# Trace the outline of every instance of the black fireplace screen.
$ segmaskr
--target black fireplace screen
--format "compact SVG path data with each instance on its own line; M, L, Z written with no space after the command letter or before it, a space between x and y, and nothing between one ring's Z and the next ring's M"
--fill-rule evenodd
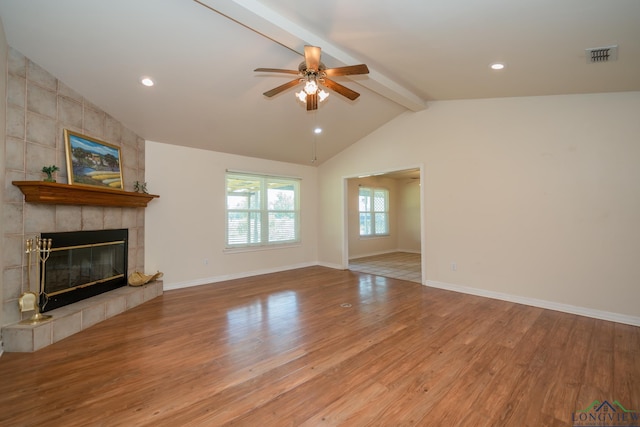
M41 302L41 310L46 311L59 307L126 285L128 241L128 229L105 230L59 233L42 233L42 238L52 238L52 244L51 254L45 265L44 296Z
M79 287L83 287L124 276L124 241L117 241L113 242L96 244L87 246L68 247L52 249L50 257L46 264L45 281L45 292L50 296Z

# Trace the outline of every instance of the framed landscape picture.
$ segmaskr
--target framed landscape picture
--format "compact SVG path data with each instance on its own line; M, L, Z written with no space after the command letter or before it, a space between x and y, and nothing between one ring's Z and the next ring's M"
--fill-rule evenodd
M123 189L123 184L120 147L68 130L64 128L64 133L69 184L96 186L117 189Z

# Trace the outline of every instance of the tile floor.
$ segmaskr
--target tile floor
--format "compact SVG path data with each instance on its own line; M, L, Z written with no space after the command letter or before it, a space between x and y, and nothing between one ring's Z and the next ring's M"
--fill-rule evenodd
M364 257L349 260L349 269L355 271L379 275L381 276L395 278L421 283L421 254L402 252L395 252L386 254Z

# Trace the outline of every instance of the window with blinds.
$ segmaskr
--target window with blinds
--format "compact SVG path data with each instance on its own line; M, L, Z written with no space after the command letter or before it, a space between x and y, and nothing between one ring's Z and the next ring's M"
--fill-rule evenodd
M227 214L226 247L232 248L273 245L277 244L296 243L300 241L299 232L300 216L299 201L300 197L299 192L300 183L298 179L258 175L234 173L227 173L226 177L227 197L226 206Z
M360 236L381 236L389 234L389 211L388 190L380 188L374 188L360 187L359 192L359 206L360 228Z

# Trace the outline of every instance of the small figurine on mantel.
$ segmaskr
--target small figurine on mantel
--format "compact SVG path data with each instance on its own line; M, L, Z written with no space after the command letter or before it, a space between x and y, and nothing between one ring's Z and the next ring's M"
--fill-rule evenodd
M148 194L147 187L147 183L145 182L135 181L134 184L134 191L136 192Z
M56 165L53 165L49 166L43 166L42 171L42 172L46 174L48 176L43 180L46 182L56 182L56 179L52 176L55 172L60 170Z

